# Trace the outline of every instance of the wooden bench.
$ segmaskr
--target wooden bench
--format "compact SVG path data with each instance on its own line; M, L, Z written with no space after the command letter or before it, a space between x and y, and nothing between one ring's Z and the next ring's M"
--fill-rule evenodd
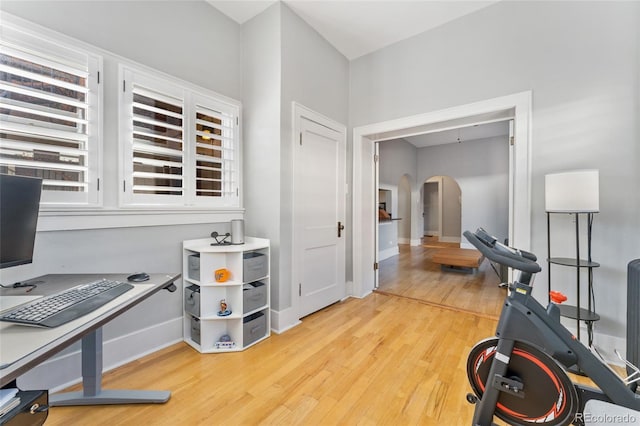
M471 273L475 272L485 258L478 250L473 249L451 248L445 248L443 249L438 249L431 259L434 263L440 264L443 271L447 271Z

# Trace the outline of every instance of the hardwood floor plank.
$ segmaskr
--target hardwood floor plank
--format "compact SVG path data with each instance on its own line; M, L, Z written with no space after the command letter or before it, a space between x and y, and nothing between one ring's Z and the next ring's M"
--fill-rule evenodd
M500 281L490 265L488 260L484 260L475 274L468 274L441 270L440 266L431 260L441 247L451 247L453 243L439 243L430 238L430 242L419 246L399 245L399 255L381 261L379 269L379 286L377 291L407 297L436 305L440 305L459 310L486 315L492 318L498 318L507 291L498 287Z
M432 425L464 425L470 423L473 408L464 398L469 389L465 372L467 352L479 340L492 335L497 322L485 316L436 307L407 298L374 293L363 299L350 298L305 318L302 324L280 335L275 335L243 352L223 354L200 354L184 343L177 344L104 374L103 388L171 389L171 399L165 404L91 407L52 407L46 426L77 424L108 425L256 425L260 424L315 425L388 425L409 424Z

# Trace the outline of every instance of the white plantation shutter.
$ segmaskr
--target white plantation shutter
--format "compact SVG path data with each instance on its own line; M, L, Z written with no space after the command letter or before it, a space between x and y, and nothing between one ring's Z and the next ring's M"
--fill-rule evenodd
M133 193L138 194L154 194L183 195L183 188L182 175L184 158L183 149L183 108L180 100L167 98L134 86L132 110L133 120L132 146L133 158Z
M26 34L10 27L2 29L2 40L0 44L0 173L39 177L43 179L42 204L95 204L99 202L98 192L101 94L98 85L98 75L101 65L101 58L56 43L53 47L54 40L41 40L32 34Z
M123 188L125 204L143 204L158 205L183 203L184 195L184 104L182 91L178 88L150 78L130 70L124 70L123 77L124 96L121 105L122 138L124 143L123 156Z
M121 110L122 176L122 205L127 206L196 206L200 207L239 206L238 107L198 93L173 81L121 65L123 89L120 105Z
M238 173L236 122L236 115L232 108L223 105L213 106L211 102L206 106L206 99L197 99L195 111L195 192L197 204L237 205L237 201L239 188Z

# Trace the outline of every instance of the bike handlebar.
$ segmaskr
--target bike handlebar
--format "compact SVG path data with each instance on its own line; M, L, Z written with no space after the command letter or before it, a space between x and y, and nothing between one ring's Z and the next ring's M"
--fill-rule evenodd
M541 271L541 267L536 263L537 257L532 253L521 250L514 249L506 246L498 242L496 238L488 234L481 227L475 233L466 230L463 234L471 244L472 244L485 256L491 260L500 264L528 273L536 273Z

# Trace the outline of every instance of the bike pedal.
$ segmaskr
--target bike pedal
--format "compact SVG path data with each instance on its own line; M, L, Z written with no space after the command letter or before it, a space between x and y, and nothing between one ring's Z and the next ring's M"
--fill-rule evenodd
M519 380L516 380L500 376L501 375L496 374L493 383L493 387L501 391L519 398L524 399L525 395L523 383Z

